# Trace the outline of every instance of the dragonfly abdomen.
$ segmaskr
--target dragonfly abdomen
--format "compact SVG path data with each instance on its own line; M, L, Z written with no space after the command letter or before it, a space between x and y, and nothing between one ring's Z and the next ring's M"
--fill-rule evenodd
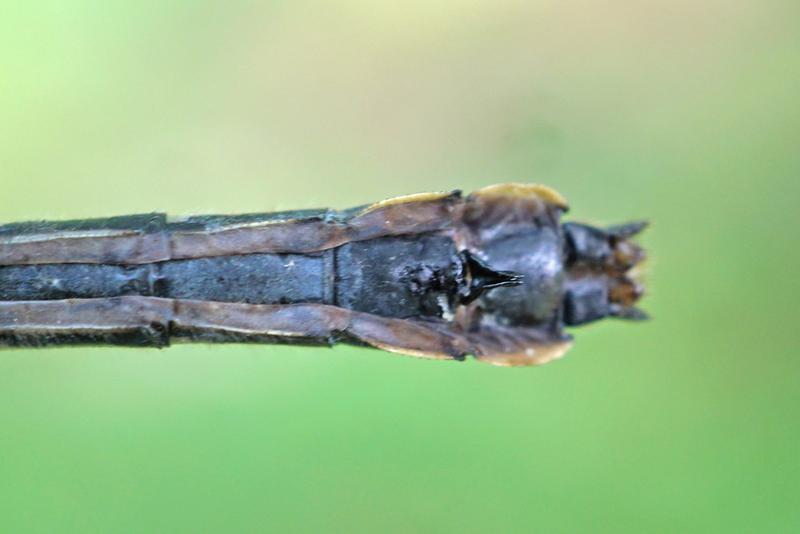
M468 354L498 365L534 365L560 357L569 348L571 337L563 329L611 316L637 320L645 316L633 306L643 292L632 274L645 255L630 239L644 227L641 222L603 229L575 223L559 223L567 202L553 190L537 184L498 184L463 197L460 192L415 194L344 211L326 210L233 216L201 216L170 222L163 213L80 221L20 223L0 226L0 346L36 346L85 343L166 346L173 341L329 344L340 342L362 344L425 358L462 359Z

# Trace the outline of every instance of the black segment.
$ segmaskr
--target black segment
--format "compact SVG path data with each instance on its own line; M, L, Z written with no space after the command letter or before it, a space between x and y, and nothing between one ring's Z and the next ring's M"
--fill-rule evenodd
M263 304L311 303L325 303L324 271L325 263L323 255L279 254L252 254L172 261L160 264L159 296L167 298Z
M389 237L345 244L337 249L336 260L336 303L342 307L388 317L440 317L452 303L448 301L457 294L459 281L462 275L462 264L451 238L432 234L409 237Z
M53 300L73 298L99 298L131 295L154 296L152 272L156 266L147 265L128 267L124 266L93 264L56 264L54 265L0 266L0 301L43 300Z
M577 223L566 223L562 225L565 235L566 250L568 262L571 264L578 262L582 262L601 265L605 264L612 253L612 249L608 233L601 229L588 225Z
M512 325L537 325L550 323L561 303L564 277L563 260L563 242L558 228L543 227L523 233L513 233L488 243L483 250L484 255L483 260L494 269L513 272L521 276L521 284L515 287L500 287L490 290L480 297L480 301L487 313L494 314L500 323Z
M609 299L608 284L604 277L589 276L569 281L564 300L564 315L563 320L567 326L577 326L601 319L609 315Z

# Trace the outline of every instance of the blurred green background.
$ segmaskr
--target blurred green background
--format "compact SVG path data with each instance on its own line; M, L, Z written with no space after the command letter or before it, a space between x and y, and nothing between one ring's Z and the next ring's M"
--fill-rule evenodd
M265 346L179 346L164 350L85 348L0 352L0 531L22 532L797 532L800 527L800 399L797 327L800 148L800 2L751 0L582 2L576 1L230 2L150 1L1 2L0 8L0 221L100 216L160 210L175 214L350 206L410 192L475 188L502 181L542 181L568 196L574 218L605 224L646 217L654 222L642 240L652 254L645 277L651 292L642 305L655 319L643 325L606 322L576 330L576 346L566 359L535 369L502 369L480 364L423 361L357 348L318 349Z

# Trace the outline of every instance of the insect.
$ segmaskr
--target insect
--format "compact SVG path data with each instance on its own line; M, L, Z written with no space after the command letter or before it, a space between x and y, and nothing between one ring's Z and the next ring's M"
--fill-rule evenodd
M415 194L344 211L324 210L226 216L198 216L170 222L163 213L76 221L19 223L0 226L0 345L25 347L70 344L104 344L165 347L172 341L290 343L327 346L341 341L424 358L463 360L468 354L492 364L511 366L541 364L564 355L572 341L564 329L608 317L642 319L646 315L633 306L643 292L630 271L644 259L643 249L629 239L644 228L642 221L604 229L559 219L568 208L565 199L549 187L526 184L502 184L483 188L464 197L460 192Z

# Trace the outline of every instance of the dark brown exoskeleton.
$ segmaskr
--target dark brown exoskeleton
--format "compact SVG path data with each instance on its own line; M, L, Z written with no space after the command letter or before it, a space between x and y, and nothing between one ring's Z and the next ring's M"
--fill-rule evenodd
M426 358L462 359L468 354L497 365L528 365L544 363L565 354L572 339L563 329L610 316L639 320L644 314L633 307L643 290L628 274L643 258L642 249L629 240L645 226L641 222L603 229L559 220L568 205L556 191L540 185L507 184L487 187L463 198L459 192L411 195L345 211L328 210L233 216L204 216L169 222L163 214L80 221L23 223L0 226L0 345L25 346L86 343L163 347L172 341L328 344L348 342Z

